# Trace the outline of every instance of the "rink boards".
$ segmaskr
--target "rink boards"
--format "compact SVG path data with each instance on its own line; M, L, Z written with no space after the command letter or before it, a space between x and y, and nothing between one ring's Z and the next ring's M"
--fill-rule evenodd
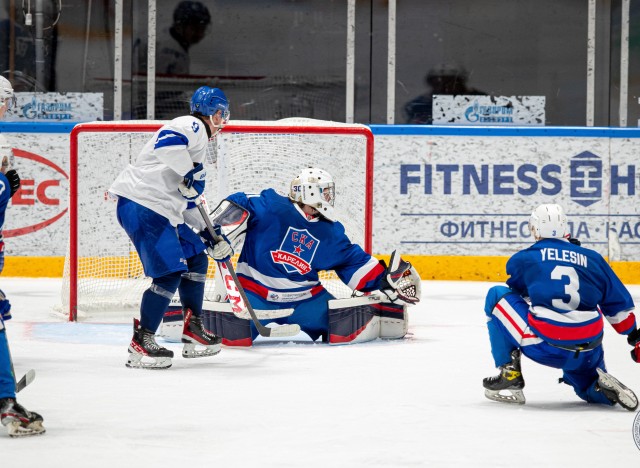
M383 258L396 248L411 260L425 279L503 281L506 258L533 242L527 228L529 212L540 203L560 203L566 210L573 235L591 248L610 258L613 268L626 283L640 283L640 171L635 156L640 153L640 130L607 128L379 126L372 127L375 138L373 234L373 253ZM15 164L23 181L22 189L12 200L4 231L7 258L3 274L9 276L61 276L68 240L68 208L69 134L72 124L2 124L0 130L16 153ZM99 230L121 229L114 218L113 223L102 223ZM96 181L98 191L112 182Z

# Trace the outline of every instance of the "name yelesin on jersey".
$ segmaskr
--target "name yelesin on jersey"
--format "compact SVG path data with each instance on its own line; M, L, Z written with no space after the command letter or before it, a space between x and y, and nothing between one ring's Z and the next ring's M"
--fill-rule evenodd
M586 255L577 252L565 250L560 250L553 248L543 248L539 250L543 261L559 261L566 262L585 267L587 267L587 259Z

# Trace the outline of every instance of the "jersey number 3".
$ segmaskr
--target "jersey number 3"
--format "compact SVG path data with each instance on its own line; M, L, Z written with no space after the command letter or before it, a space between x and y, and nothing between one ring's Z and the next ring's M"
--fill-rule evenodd
M579 282L579 278L577 272L573 267L565 266L556 266L551 273L551 280L561 280L565 277L569 277L569 283L564 286L564 293L570 297L568 303L561 299L552 299L552 306L560 310L574 310L580 305Z

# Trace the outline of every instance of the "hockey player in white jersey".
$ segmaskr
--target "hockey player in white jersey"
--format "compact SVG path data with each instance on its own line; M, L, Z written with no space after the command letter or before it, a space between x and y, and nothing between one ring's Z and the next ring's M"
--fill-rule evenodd
M266 311L293 309L292 315L271 320L260 320L265 323L296 324L314 341L318 339L335 344L365 341L379 337L400 338L406 333L406 305L420 301L420 278L414 268L393 252L389 267L366 252L346 236L344 226L336 219L334 210L335 186L332 176L320 168L303 169L292 181L288 196L282 196L272 189L263 190L258 196L240 192L229 195L213 213L213 222L221 225L231 238L242 232L245 236L237 267L237 275L253 308ZM209 328L224 338L225 345L249 346L258 334L255 324L247 320L236 319L230 314L210 314L207 308L205 318L210 318ZM323 287L318 275L321 270L333 270L350 289L362 292L383 291L383 300L375 302L374 297L337 300ZM241 226L232 220L230 232L225 219L244 219ZM391 332L385 332L385 324L392 323L397 327ZM230 214L235 210L246 213L239 216Z
M43 418L38 413L27 410L16 401L16 383L10 354L5 322L11 318L11 306L9 301L0 290L0 422L8 428L9 435L13 437L19 437L43 434L45 430L42 424ZM12 149L0 134L0 158L2 165L0 172L0 273L4 266L4 243L2 237L2 228L4 224L5 214L10 199L20 187L20 179L15 169L9 169L9 162L12 158ZM0 75L0 120L4 117L5 113L15 105L16 101L11 83L5 78Z
M156 344L154 335L175 292L179 293L185 319L182 333L183 357L189 358L216 355L220 350L220 338L210 333L203 327L201 316L208 259L205 253L207 246L194 230L201 231L206 226L196 208L195 200L202 195L205 186L207 146L229 119L229 106L226 96L220 89L203 86L193 94L190 105L191 115L175 118L157 131L144 147L135 162L131 164L119 175L110 188L110 193L118 197L117 214L118 221L132 241L139 255L146 275L152 278L152 285L143 293L140 309L140 320L134 319L134 332L129 348L128 367L141 368L169 368L174 352ZM228 243L220 242L210 249L215 259L227 259L232 251Z
M631 358L640 363L640 332L637 328L632 297L605 260L595 251L582 247L578 241L568 236L566 215L558 204L543 204L533 211L529 221L529 227L536 242L528 248L514 254L507 262L507 286L494 286L488 292L485 305L492 355L500 374L483 379L486 398L501 402L523 404L525 400L523 390L525 383L522 373L520 361L522 354L543 365L563 370L561 381L571 386L579 397L587 402L608 405L619 404L627 410L636 411L638 400L634 392L607 372L602 345L604 318L618 334L625 335L631 348Z

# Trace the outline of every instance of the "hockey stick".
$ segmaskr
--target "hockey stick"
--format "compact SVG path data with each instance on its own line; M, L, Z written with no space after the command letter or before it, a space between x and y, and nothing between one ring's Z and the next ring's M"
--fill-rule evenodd
M16 384L16 393L20 392L22 390L31 383L32 383L35 378L35 371L34 369L30 369Z
M8 339L6 335L6 329L4 329L5 335L7 339L7 349L9 357L11 371L14 381L15 388L15 392L18 393L31 383L32 383L35 378L35 370L31 369L18 381L16 381L16 376L11 353L9 346Z
M218 266L226 268L231 276L249 314L259 334L264 337L285 337L297 335L300 331L300 326L297 324L286 324L273 328L267 327L261 324L247 297L243 287L242 287L230 260L222 262L217 262ZM206 225L208 232L216 242L223 241L222 237L217 235L206 211L202 205L199 197L196 205Z

